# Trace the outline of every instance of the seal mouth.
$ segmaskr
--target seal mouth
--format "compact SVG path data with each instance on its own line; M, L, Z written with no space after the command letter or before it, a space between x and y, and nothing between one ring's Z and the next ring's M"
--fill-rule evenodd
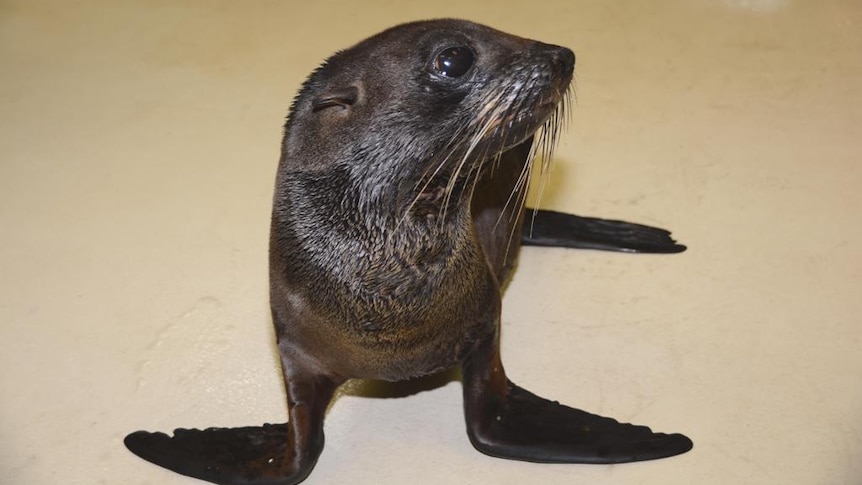
M530 143L529 150L524 150L525 156L517 155L518 163L523 165L515 186L506 203L522 207L526 202L526 189L530 184L535 160L539 159L540 172L544 181L549 173L552 157L559 135L567 123L572 92L568 86L570 78L564 78L537 93L520 94L530 88L498 92L485 100L478 116L469 121L473 130L454 139L449 151L441 160L422 175L416 186L417 192L413 201L405 212L405 216L411 212L417 202L434 204L442 225L451 203L459 204L463 196L471 196L480 180L496 171L504 158L507 163L515 160L508 153L525 143ZM429 214L427 206L421 213ZM562 91L558 86L567 86Z
M444 146L439 149L435 158L417 178L414 187L414 201L406 208L405 216L411 212L418 201L422 207L416 214L438 214L442 225L449 207L460 203L464 197L471 197L479 181L493 174L503 164L517 164L521 172L516 186L510 198L518 205L523 206L534 163L539 157L542 176L548 173L553 152L559 135L567 123L572 96L573 62L554 52L538 53L539 58L528 56L515 60L506 70L507 74L493 79L480 87L481 95L463 107L473 115L458 120ZM518 149L525 143L529 143L528 149Z
M499 146L495 150L487 150L486 154L490 157L498 156L502 153L522 143L539 132L548 129L554 132L554 143L556 139L556 134L563 126L565 115L568 111L569 89L561 92L556 88L552 88L551 92L544 94L534 103L532 108L502 104L489 107L487 111L489 115L482 129L476 135L482 138L477 144L477 148L484 144L492 148L495 144Z
M502 151L508 150L539 134L539 140L546 140L544 144L550 144L549 149L542 152L550 156L553 148L556 144L559 132L563 129L568 120L570 91L569 88L562 92L554 88L551 93L547 94L537 102L535 108L530 112L522 113L515 119L510 121L507 133L503 134L504 143ZM510 140L509 134L515 132L523 135ZM549 131L548 137L544 134ZM523 126L519 130L518 125Z

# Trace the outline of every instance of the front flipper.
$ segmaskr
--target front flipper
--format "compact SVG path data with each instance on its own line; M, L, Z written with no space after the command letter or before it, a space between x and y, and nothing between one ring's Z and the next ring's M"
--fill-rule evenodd
M511 383L506 377L497 350L489 350L485 352L479 351L463 364L465 413L468 435L475 448L484 453L496 457L544 463L613 464L658 459L685 453L693 447L692 441L683 435L656 433L646 427L620 423L613 419L595 415L541 398Z
M686 246L678 244L670 236L670 232L663 229L628 222L579 216L546 210L536 210L526 207L522 232L522 245L562 247L628 252L651 253L678 253L686 250Z
M622 423L613 419L592 414L541 398L509 382L507 398L488 414L474 418L484 422L473 429L467 424L472 444L481 452L496 457L543 463L609 464L642 461L669 457L689 451L693 445L690 439L680 434L653 433L648 427Z
M334 391L344 380L304 371L300 365L290 362L282 355L288 401L289 423L256 427L193 429L177 429L173 437L164 434L139 431L128 435L124 441L127 448L141 458L181 474L223 485L294 485L304 480L312 470L324 446L323 422L326 408L332 398Z
M288 432L286 424L266 424L259 427L192 429L176 429L173 438L165 434L140 431L128 435L124 441L127 448L141 458L181 474L219 484L231 484L280 485L298 483L312 470L313 462L306 465L299 475L291 477L283 465L286 453Z

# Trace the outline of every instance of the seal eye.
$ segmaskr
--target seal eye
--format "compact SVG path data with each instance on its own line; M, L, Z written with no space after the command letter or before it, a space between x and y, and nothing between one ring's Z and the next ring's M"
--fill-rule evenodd
M433 64L434 71L443 77L456 78L462 76L470 69L474 62L474 56L471 50L465 47L448 47L440 52L436 57Z

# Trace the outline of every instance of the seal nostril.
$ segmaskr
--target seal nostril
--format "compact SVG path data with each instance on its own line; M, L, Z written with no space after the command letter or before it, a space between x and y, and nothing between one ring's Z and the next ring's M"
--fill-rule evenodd
M568 76L573 72L576 59L573 51L564 47L559 47L554 53L554 57L553 61L556 68L560 70L562 74Z

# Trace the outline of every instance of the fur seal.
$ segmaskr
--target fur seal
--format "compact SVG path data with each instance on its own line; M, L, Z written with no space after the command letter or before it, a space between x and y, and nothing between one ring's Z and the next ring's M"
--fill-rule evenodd
M307 478L324 446L323 416L336 388L352 377L400 381L460 365L463 377L464 408L469 439L478 450L492 456L536 462L573 463L618 463L662 458L687 452L693 443L684 435L656 433L645 427L621 423L538 397L507 380L499 352L501 289L514 266L520 243L644 252L678 252L684 250L663 229L537 210L525 216L524 201L533 155L552 149L563 120L575 62L572 50L518 37L466 21L446 19L397 25L331 57L308 78L294 100L286 126L275 188L270 241L270 285L272 314L288 397L289 424L176 431L174 436L140 431L126 436L125 446L140 457L185 475L221 484L295 484Z

